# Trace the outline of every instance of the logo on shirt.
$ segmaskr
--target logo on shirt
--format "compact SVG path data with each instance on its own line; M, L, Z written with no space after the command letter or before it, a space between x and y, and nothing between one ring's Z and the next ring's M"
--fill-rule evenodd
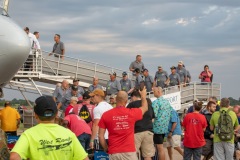
M38 148L38 150L43 150L45 154L46 155L50 154L48 153L54 151L58 150L62 149L61 150L69 146L72 142L71 138L69 137L65 139L61 138L57 138L54 140L39 140L39 142L41 146L41 147ZM64 151L70 151L70 149L66 150Z
M197 119L191 119L191 123L195 125L197 125L199 122L199 120Z

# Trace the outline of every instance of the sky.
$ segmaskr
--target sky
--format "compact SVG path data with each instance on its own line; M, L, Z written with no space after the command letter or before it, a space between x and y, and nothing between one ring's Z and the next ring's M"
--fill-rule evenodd
M141 54L145 65L149 70L151 75L155 73L158 65L162 65L165 70L170 74L170 66L177 65L178 61L183 61L186 67L190 72L193 81L199 81L198 76L203 69L204 64L208 64L214 75L214 82L221 83L222 87L222 97L232 97L238 99L240 96L240 78L239 73L240 63L240 47L239 43L240 31L240 1L234 0L229 1L223 0L202 0L198 1L188 0L177 0L173 1L169 0L135 0L131 1L121 0L50 0L43 0L39 1L27 0L10 0L9 15L23 28L28 25L31 32L40 31L40 42L42 50L51 51L54 43L53 38L55 33L61 34L61 41L65 42L66 54L69 56L91 61L125 70L128 70L129 64L134 61L137 54Z

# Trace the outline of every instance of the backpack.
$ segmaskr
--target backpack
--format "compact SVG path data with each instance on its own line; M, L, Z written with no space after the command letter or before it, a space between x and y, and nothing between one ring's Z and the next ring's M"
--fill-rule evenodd
M234 131L232 119L230 115L229 114L230 110L229 108L226 112L225 110L219 111L220 112L220 116L218 120L218 130L217 132L219 137L221 141L228 141L232 139L234 134Z
M79 117L80 117L84 120L85 120L86 123L90 123L92 120L91 115L89 111L87 106L85 105L83 105L80 110L79 113Z

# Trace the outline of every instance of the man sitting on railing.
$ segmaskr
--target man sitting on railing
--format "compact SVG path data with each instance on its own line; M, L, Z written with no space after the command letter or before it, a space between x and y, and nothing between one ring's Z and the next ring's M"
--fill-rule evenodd
M63 60L65 52L65 48L64 43L60 41L60 36L59 34L55 34L54 39L55 43L56 42L53 47L52 53L49 53L49 55L50 57L53 53L55 57L59 58L59 55L62 60Z

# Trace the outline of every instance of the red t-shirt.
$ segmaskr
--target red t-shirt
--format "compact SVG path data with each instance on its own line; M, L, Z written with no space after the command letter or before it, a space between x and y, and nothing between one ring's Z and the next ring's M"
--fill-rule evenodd
M202 71L200 75L201 76L205 77L204 78L203 80L202 78L202 82L211 82L211 79L210 78L212 75L212 73L213 72L209 71L211 75L211 76L209 77L206 71Z
M184 136L183 145L189 148L198 148L204 146L206 142L205 141L204 137L204 133L203 129L207 127L207 124L205 116L199 113L194 113L188 113L185 117L183 121L183 127L185 128L185 132Z
M73 106L69 104L65 111L65 116L69 115L70 112L73 108Z
M73 112L78 115L79 115L79 112L83 105L86 105L91 115L92 120L94 120L93 114L93 110L95 106L90 104L88 104L84 102L80 104L78 104L73 108ZM92 129L93 122L89 122L88 124L91 129Z
M73 114L70 114L68 115L63 119L66 120L69 122L68 128L77 136L81 135L82 133L86 133L91 135L92 133L90 128L86 122L77 115Z
M137 108L131 108L131 109L123 107L118 107L110 110L104 113L103 114L98 124L100 128L107 129L109 133L109 138L108 153L111 154L118 153L131 152L135 152L136 150L134 140L134 128L135 122L142 119L142 113L141 109Z

